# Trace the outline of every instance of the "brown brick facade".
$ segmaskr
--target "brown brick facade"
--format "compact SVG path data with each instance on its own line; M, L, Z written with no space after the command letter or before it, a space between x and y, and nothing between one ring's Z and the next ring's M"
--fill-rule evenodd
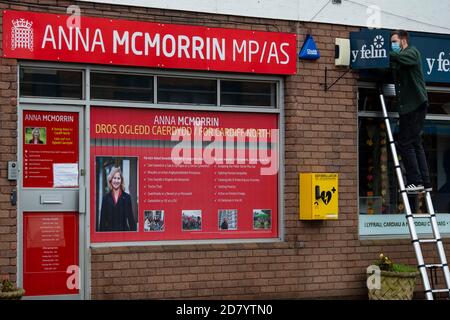
M84 15L156 22L189 24L207 26L298 33L299 47L308 32L314 36L322 57L317 62L298 62L298 75L285 77L285 200L285 241L280 243L180 245L98 248L91 250L91 298L96 299L130 299L173 298L194 299L229 298L234 299L249 298L321 298L366 297L365 269L376 257L379 252L383 252L402 262L415 263L414 253L409 241L403 240L381 241L360 241L358 237L357 185L357 73L349 73L327 93L323 89L325 67L334 70L334 41L336 37L348 38L348 33L357 28L325 24L305 23L141 8L85 3L78 3ZM16 59L1 59L0 72L0 145L1 149L0 180L0 274L9 274L15 279L16 269L16 208L10 204L10 194L16 187L14 183L7 180L7 161L17 159L17 76ZM298 172L338 172L340 180L340 206L339 221L298 221ZM37 1L23 0L19 6L0 1L0 9L26 10L63 13L73 1ZM340 75L339 71L329 71L329 77L333 81Z

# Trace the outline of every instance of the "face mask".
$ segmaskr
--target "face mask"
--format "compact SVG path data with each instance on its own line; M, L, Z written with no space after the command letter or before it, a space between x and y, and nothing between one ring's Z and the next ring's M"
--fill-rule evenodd
M401 51L400 44L397 42L392 42L391 45L392 52L393 51L397 53L399 53Z

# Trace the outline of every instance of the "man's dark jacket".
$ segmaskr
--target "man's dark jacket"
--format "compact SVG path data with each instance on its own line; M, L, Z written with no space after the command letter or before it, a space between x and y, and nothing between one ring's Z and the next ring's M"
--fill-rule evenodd
M398 110L399 114L404 114L409 113L417 109L419 106L428 101L427 93L423 74L421 56L420 52L414 46L409 46L398 53L391 51L390 54L391 67L392 67L396 84L397 95L399 98L399 103Z

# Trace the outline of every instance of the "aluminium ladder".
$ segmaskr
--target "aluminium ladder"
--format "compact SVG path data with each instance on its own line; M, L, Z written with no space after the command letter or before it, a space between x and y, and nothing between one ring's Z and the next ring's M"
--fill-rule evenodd
M399 186L399 188L406 213L406 216L413 246L415 251L419 270L422 278L427 300L433 300L433 293L445 292L448 293L450 298L450 272L438 226L436 216L431 198L430 192L425 191L426 204L428 213L424 214L412 214L408 194L405 188L403 177L397 154L396 147L394 142L389 120L383 94L382 87L380 87L380 99L390 147L393 159ZM416 230L414 222L414 218L424 218L431 219L433 238L425 239L419 239ZM440 264L425 264L421 246L422 243L435 243L440 259ZM427 269L434 269L440 267L443 271L447 288L445 289L433 289L430 285Z

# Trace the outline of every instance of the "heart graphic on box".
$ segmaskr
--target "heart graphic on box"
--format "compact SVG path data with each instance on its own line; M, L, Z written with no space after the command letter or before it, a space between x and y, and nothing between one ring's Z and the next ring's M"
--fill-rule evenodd
M328 205L332 198L332 192L330 191L324 192L326 191L322 191L321 193L321 197L322 201L326 204L324 205Z

